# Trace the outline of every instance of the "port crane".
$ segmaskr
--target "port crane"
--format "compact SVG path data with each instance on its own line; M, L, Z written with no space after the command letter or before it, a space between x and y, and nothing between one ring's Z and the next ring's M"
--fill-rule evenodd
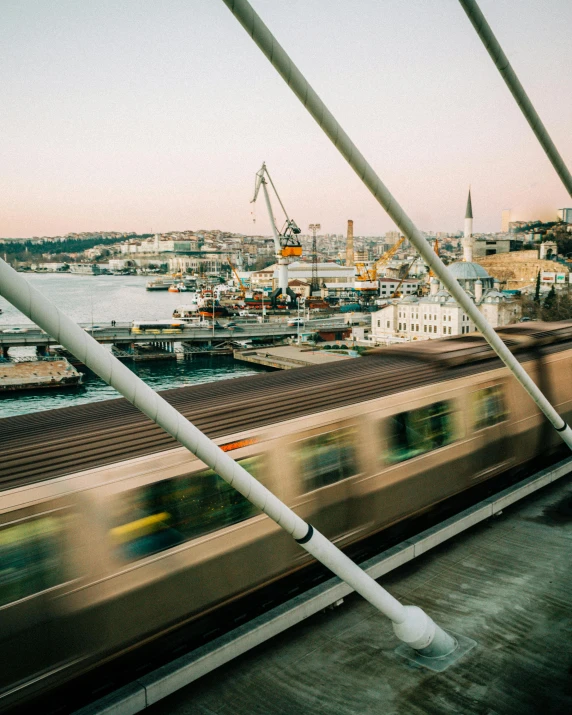
M242 281L236 269L229 256L227 256L226 259L237 281L238 286L240 293L241 298L245 298L246 287Z
M290 218L271 178L265 163L256 174L254 196L250 203L255 203L262 187L272 229L278 266L278 287L271 293L271 304L275 307L279 297L283 296L286 300L290 299L295 305L297 299L296 295L288 286L288 265L291 257L298 257L302 255L302 247L298 238L301 231L294 220ZM271 186L285 216L285 223L279 232L274 217L268 189L268 185Z
M439 243L437 237L434 242L433 249L436 255L439 256ZM432 268L429 271L429 278L431 278L435 277L435 274Z
M375 262L371 268L366 268L364 263L355 263L357 271L356 280L361 282L372 281L372 282L377 280L377 274L380 268L388 262L395 255L406 238L402 236L398 241Z
M417 259L417 255L408 265L401 278L400 279L398 284L391 297L391 299L402 296L400 290L404 282L408 276L410 271Z

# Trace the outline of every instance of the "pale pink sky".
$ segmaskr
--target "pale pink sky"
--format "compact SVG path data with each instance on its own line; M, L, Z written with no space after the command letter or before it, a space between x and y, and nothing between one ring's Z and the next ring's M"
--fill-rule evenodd
M321 222L323 232L344 233L347 218L354 219L356 234L380 234L394 227L224 5L216 0L146 0L78 2L74 0L7 0L3 5L0 33L3 60L0 147L0 236L55 235L72 231L113 230L156 231L215 228L251 233L270 233L263 205L258 206L253 224L250 203L255 171L265 159L290 213L304 229L309 222ZM517 218L551 217L555 209L572 204L456 0L288 0L253 0L253 5L418 226L425 231L461 229L468 185L472 185L476 232L499 230L501 209L512 208ZM568 166L572 168L572 1L560 0L483 0L479 3Z

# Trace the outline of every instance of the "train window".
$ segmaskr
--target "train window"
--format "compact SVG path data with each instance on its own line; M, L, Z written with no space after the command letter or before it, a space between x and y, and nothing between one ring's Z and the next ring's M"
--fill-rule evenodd
M63 530L63 519L50 516L46 516L6 526L0 530L0 606L4 606L56 586L66 581L63 559L64 555L62 542Z
M454 441L453 406L452 401L442 401L437 403L395 415L389 420L389 445L387 458L390 463L401 462L444 446Z
M501 385L494 385L474 392L472 396L474 419L474 428L478 430L489 427L501 422L507 418L507 412L504 399L503 390Z
M131 561L168 549L184 542L242 521L260 513L252 504L211 469L206 469L192 474L158 482L124 493L118 501L115 522L116 526L111 529L111 536L121 558ZM261 481L262 459L259 455L237 460L244 468Z
M304 491L311 491L347 478L358 472L355 450L355 430L351 428L344 428L309 438L297 443L295 455L304 486Z

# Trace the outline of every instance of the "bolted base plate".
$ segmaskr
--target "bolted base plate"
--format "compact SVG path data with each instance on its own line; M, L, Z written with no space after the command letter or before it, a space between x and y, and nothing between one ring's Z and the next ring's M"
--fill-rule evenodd
M447 632L455 638L457 642L457 647L453 652L446 656L442 657L427 657L421 655L411 647L404 643L398 646L394 651L396 654L417 665L431 670L435 672L442 672L462 657L478 644L477 642L465 636L459 635L448 630Z

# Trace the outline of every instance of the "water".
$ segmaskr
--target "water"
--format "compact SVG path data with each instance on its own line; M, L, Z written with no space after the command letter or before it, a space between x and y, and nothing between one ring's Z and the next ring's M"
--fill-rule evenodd
M185 303L185 293L170 293L166 291L145 291L145 285L151 278L143 276L91 276L48 274L29 274L25 278L70 317L76 321L95 324L112 320L121 321L130 321L139 319L154 320L170 319L175 307ZM31 324L29 320L9 303L0 297L0 308L4 311L0 318L0 324Z
M95 324L115 320L119 322L141 319L161 320L170 318L175 307L185 303L185 293L178 294L165 291L145 291L145 284L150 279L140 276L83 276L48 274L31 274L25 277L65 313L78 322ZM236 362L229 356L212 357L200 356L193 360L177 361L159 361L125 364L155 390L161 390L266 372L264 368ZM93 373L85 372L83 386L74 389L26 391L0 396L0 418L119 397L118 393ZM3 325L28 324L32 322L0 296L0 330ZM11 354L30 354L30 348L12 349Z

